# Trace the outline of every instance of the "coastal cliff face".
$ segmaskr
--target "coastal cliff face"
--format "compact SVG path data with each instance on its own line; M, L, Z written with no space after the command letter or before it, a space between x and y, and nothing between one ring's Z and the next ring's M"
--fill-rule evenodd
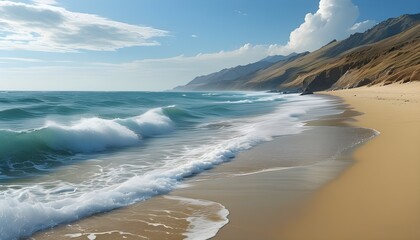
M256 63L225 70L205 76L198 77L186 85L178 87L174 90L266 90L275 89L283 91L306 91L310 92L331 89L352 88L366 85L385 84L400 82L420 81L420 14L404 15L397 18L391 18L362 33L357 33L342 41L333 41L314 52L282 57L279 61L265 62L264 59Z

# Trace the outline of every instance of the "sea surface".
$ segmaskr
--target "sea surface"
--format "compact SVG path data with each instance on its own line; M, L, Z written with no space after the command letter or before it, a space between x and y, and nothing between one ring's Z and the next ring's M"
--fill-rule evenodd
M321 96L300 96L296 94L287 94L251 92L42 92L0 92L0 239L17 239L30 236L35 232L104 212L147 200L155 196L166 194L180 186L182 182L225 162L232 161L237 154L280 136L298 134L310 128L303 123L327 115L337 114L342 112L331 99ZM203 236L212 237L227 221L228 210L221 207L219 213L221 221L213 223L214 227L201 220L191 225L203 224L208 231L204 235L190 232L189 238L198 239ZM211 204L205 201L182 199L200 205Z

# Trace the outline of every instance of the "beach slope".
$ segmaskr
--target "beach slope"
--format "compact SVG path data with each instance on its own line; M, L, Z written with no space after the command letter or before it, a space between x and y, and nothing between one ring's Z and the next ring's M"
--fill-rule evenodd
M357 122L351 123L357 126L376 129L381 134L355 151L354 156L356 162L335 180L323 187L297 218L278 229L278 239L320 239L324 240L333 239L362 239L399 240L420 239L420 91L420 82L415 83L368 87L325 93L343 98L355 110L364 113L356 118Z

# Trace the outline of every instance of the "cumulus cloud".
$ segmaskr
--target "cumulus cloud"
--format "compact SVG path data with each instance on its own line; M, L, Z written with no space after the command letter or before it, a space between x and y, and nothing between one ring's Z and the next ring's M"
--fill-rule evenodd
M136 46L150 46L159 44L154 38L166 36L169 32L149 27L141 26L115 21L96 15L69 11L59 6L55 6L56 2L52 0L37 0L32 4L20 3L9 1L0 1L0 49L9 50L18 49L36 51L59 52L66 52L83 50L104 51L112 51L120 48Z
M341 40L356 32L362 32L375 25L375 22L371 20L356 23L359 13L358 7L353 4L351 0L320 0L318 9L316 13L310 13L306 14L304 21L300 26L290 33L289 42L285 45L272 45L271 50L273 54L279 53L282 54L294 52L313 51L324 45L334 39Z

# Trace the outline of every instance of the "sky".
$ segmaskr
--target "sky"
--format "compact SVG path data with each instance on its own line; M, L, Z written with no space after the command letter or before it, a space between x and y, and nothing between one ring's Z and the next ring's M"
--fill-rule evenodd
M44 91L53 90L68 91L72 90L95 91L154 91L167 90L179 85L186 84L196 76L208 74L222 69L251 63L270 55L285 55L295 52L313 51L334 39L341 40L356 32L363 32L381 21L404 14L420 13L420 1L416 0L273 0L246 1L242 0L25 0L0 0L0 90L25 90Z

